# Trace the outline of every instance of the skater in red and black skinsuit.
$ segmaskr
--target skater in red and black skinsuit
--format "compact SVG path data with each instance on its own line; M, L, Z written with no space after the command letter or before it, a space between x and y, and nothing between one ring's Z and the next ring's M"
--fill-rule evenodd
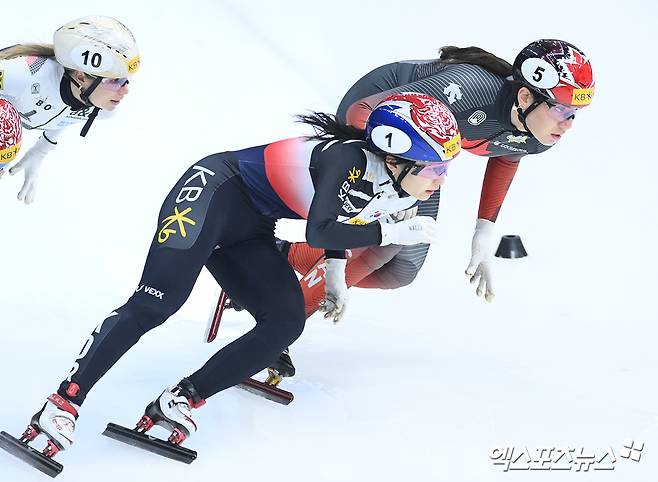
M195 163L181 178L164 201L139 285L134 294L96 327L84 345L69 374L40 411L36 413L22 439L23 446L42 432L49 439L45 455L49 457L71 445L78 409L94 385L147 332L163 323L184 304L202 268L206 266L226 292L256 318L256 327L217 352L205 365L165 391L147 407L141 428L148 429L154 423L173 429L170 442L178 444L197 429L189 408L201 406L207 398L246 379L263 369L302 333L306 319L301 288L291 266L277 248L273 233L277 218L307 219L306 238L311 245L326 250L328 268L342 284L335 289L346 291L344 250L376 245L429 243L437 238L436 220L422 215L397 224L378 222L389 215L406 210L429 198L444 181L449 162L460 151L460 136L455 118L445 104L423 94L403 93L388 97L371 112L365 130L338 124L330 115L316 114L302 118L319 132L315 138L293 138L236 151L216 153ZM334 305L329 312L339 317L341 305Z
M353 126L362 126L374 104L391 93L410 90L425 93L446 102L460 125L464 149L475 155L489 157L482 187L479 211L472 243L472 256L466 271L472 283L477 283L477 294L491 301L495 298L491 262L497 239L493 232L497 216L522 157L543 152L555 145L571 127L578 110L591 102L594 91L594 79L590 63L584 53L569 43L557 40L540 40L530 44L519 53L513 65L479 48L443 47L438 60L397 62L379 67L363 77L347 92L337 111L337 118ZM347 282L349 286L391 289L407 285L413 281L424 262L430 245L422 244L413 246L370 247L353 253L347 264ZM301 282L308 316L317 310L319 301L325 298L322 251L311 249L306 243L294 243L288 248L289 262L302 277ZM423 215L437 217L440 195L438 190L432 197L403 216Z

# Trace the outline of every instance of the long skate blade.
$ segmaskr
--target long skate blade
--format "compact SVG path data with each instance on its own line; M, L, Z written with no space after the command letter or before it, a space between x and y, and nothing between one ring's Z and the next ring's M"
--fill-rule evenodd
M44 455L39 451L33 448L26 443L20 441L2 430L0 433L0 448L20 459L47 475L53 478L63 471L63 466L52 459Z
M236 386L242 389L256 395L281 404L286 405L290 404L294 400L294 395L290 392L281 389L260 381L250 378Z
M227 294L223 289L220 293L218 303L212 319L209 322L206 329L205 338L206 343L210 343L216 339L219 327L223 313L226 307Z
M123 427L113 423L109 423L103 434L108 437L135 447L181 462L189 464L197 458L197 452L186 448L136 431L136 430Z

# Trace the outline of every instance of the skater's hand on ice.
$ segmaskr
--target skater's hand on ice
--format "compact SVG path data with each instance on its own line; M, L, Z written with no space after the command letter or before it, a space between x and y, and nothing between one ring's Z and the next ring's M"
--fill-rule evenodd
M380 245L383 246L390 244L405 245L412 245L424 243L432 243L437 241L439 236L439 231L438 222L430 216L416 216L393 224L380 223L382 238Z
M18 194L17 199L28 204L32 203L35 197L40 168L43 160L50 151L54 149L55 145L47 140L42 135L37 141L25 154L19 162L9 169L9 174L14 175L22 171L24 172L24 180L23 185Z
M330 258L325 261L326 266L325 285L325 298L319 302L319 311L325 313L323 318L329 319L336 323L344 316L348 299L348 289L345 279L346 259L338 259Z
M466 270L466 274L470 279L471 284L477 284L476 293L479 296L484 296L487 302L492 302L495 296L492 272L493 257L495 248L496 237L494 223L485 219L477 219L475 234L472 239L472 257Z

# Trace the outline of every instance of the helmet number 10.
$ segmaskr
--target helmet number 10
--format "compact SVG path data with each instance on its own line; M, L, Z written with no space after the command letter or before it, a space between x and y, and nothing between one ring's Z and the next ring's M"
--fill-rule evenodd
M102 58L101 54L97 52L92 54L90 59L90 51L86 50L81 54L83 58L83 64L86 66L91 64L92 67L96 68L100 67L102 62Z

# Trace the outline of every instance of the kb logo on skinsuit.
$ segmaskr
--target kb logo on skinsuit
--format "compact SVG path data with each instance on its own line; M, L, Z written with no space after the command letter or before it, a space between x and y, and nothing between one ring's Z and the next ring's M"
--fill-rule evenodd
M196 221L188 216L192 211L192 207L187 207L181 211L175 205L173 214L161 221L162 227L158 233L158 243L162 244L168 241L171 235L178 234L183 238L187 238L186 224L192 226L196 226ZM195 165L192 169L195 173L186 180L176 198L175 202L177 205L186 201L192 203L196 202L199 198L208 182L206 176L214 176L215 173L201 166ZM200 186L195 184L200 182Z

